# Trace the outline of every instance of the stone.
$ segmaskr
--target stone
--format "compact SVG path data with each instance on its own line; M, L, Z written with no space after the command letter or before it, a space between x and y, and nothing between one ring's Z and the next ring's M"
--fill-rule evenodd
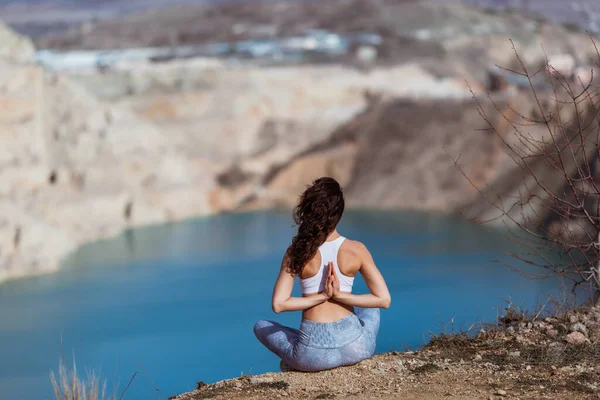
M590 383L588 383L587 386L592 392L596 392L598 388L598 386Z
M579 332L585 335L586 336L588 336L588 332L586 326L582 323L579 322L572 325L571 324L570 331L573 332Z
M250 383L252 384L271 383L273 382L273 378L271 377L253 377L250 379Z
M566 336L565 341L570 344L575 345L582 345L590 342L589 341L589 340L583 333L579 332L572 332Z
M482 361L482 356L479 354L478 354L474 357L474 361Z
M558 335L558 331L554 329L550 328L548 328L547 330L546 328L546 333L549 337L554 338L556 338Z
M579 320L577 316L575 315L570 315L569 318L569 322L572 324L574 324L578 322Z
M521 356L521 355L520 351L513 351L508 353L508 356L512 358L517 358Z
M499 396L506 396L507 394L508 393L504 390L500 389L496 391L496 394Z

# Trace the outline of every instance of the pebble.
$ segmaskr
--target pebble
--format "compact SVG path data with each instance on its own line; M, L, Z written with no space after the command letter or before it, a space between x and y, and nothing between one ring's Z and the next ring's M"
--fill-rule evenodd
M592 384L588 384L587 386L590 390L595 392L598 388L596 385Z
M570 327L570 331L573 332L580 332L587 336L588 334L588 332L586 326L582 323L575 323Z
M269 377L254 377L250 379L250 383L252 384L269 383L273 382L273 378Z
M513 351L508 353L509 357L516 358L520 357L521 355L520 351Z
M573 324L577 322L578 322L578 320L577 316L573 315L572 314L569 318L570 323Z
M499 396L506 396L507 394L508 393L504 390L500 389L501 390L497 390L496 394Z
M538 321L533 323L533 328L536 329L543 330L547 328L547 326L544 322Z
M546 334L552 338L556 338L558 335L558 331L554 329L550 328L549 327L546 331Z
M482 356L479 354L478 354L474 357L474 361L480 361L482 360Z
M581 345L587 343L589 343L589 340L585 337L583 333L576 331L577 332L572 332L566 336L565 341L570 344L577 345Z

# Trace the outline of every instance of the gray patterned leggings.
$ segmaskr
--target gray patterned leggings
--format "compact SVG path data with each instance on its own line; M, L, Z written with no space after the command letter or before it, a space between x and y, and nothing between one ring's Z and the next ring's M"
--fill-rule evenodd
M302 320L299 330L284 326L276 322L263 320L257 322L254 327L254 332L259 341L284 361L292 369L302 371L319 371L346 365L352 365L372 356L375 351L376 338L380 323L380 310L376 308L366 309L355 307L355 313L347 316L340 320L329 323L321 323L308 320Z

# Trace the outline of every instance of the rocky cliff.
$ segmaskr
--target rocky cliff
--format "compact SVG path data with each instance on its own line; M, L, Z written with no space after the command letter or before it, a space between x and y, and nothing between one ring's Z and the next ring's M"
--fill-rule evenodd
M499 318L498 324L473 324L471 333L445 333L430 337L424 348L417 351L394 351L376 356L351 366L313 373L291 371L244 376L208 384L198 380L195 390L173 397L174 400L226 399L249 400L280 398L294 399L332 399L441 400L451 398L466 400L497 399L526 399L530 400L559 399L586 400L597 396L600 379L598 358L600 338L600 312L596 309L582 309L566 314L525 316L508 308L507 314Z
M16 34L11 30L0 20L0 60L7 62L14 62L29 63L34 61L35 57L35 49L32 41L27 38L20 35Z
M23 52L4 49L5 58L0 61L0 151L0 281L8 278L51 271L57 268L62 257L82 243L115 234L130 226L174 220L210 213L209 192L214 183L211 163L202 159L189 157L160 129L125 108L102 102L67 77L50 74L38 66L24 63ZM29 43L23 38L13 40Z
M334 175L344 184L350 205L363 207L414 208L458 213L470 201L477 203L476 191L455 166L454 160L476 184L493 183L514 172L498 138L485 129L464 79L480 94L489 83L486 72L489 65L510 63L513 56L506 34L513 31L517 47L527 54L526 63L538 66L545 56L538 43L543 42L549 55L566 53L576 63L586 63L593 52L577 43L589 43L585 35L513 15L500 15L427 1L382 3L391 14L382 14L377 21L391 29L390 15L406 18L406 24L398 24L394 45L437 50L387 61L367 70L337 64L262 67L219 60L178 60L162 63L128 63L105 70L85 70L67 75L50 72L33 63L32 43L2 28L0 47L0 280L55 270L63 257L82 243L116 234L129 227L231 210L292 204L305 185L319 175ZM495 96L507 111L513 108L532 115L531 98L510 89ZM466 14L472 25L459 24ZM533 136L543 137L543 132L532 131Z

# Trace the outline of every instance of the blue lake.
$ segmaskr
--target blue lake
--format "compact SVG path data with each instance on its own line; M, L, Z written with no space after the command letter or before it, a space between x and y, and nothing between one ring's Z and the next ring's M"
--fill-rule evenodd
M300 313L273 314L270 308L271 294L282 256L294 233L290 212L268 212L226 215L128 231L117 238L86 245L68 259L63 269L56 274L9 282L0 286L0 399L54 399L48 372L56 370L61 354L70 361L74 357L82 375L88 367L106 378L109 390L120 394L133 374L138 373L124 399L162 399L192 389L198 380L211 382L244 374L256 374L278 370L278 359L255 340L252 329L255 320L267 318L294 326L299 323ZM533 307L551 294L563 291L558 281L527 279L495 261L515 249L499 235L455 218L435 214L355 211L346 213L339 228L341 234L366 244L387 281L392 295L392 307L382 311L382 323L377 348L378 352L418 347L425 343L431 332L438 332L453 320L455 329L463 329L482 319L492 322L509 298L520 306ZM365 292L367 286L358 278L354 292Z

